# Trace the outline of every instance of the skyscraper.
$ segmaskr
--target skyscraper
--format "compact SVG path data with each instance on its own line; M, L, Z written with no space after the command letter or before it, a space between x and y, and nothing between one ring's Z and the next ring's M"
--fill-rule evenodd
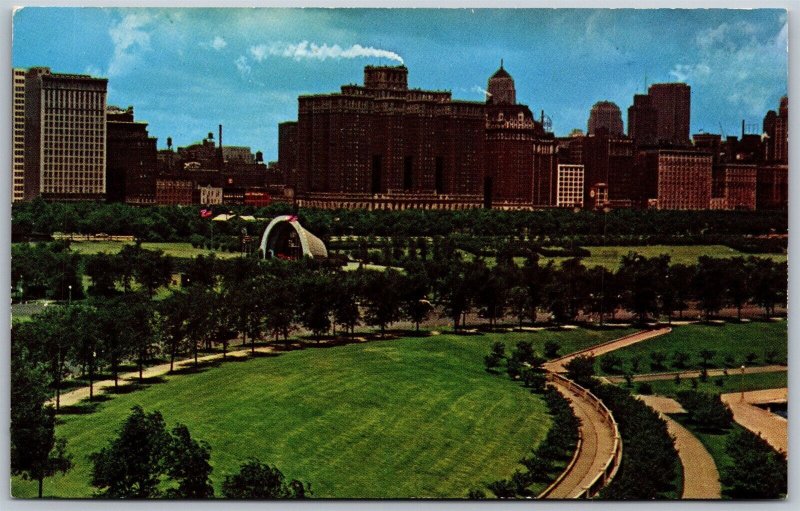
M766 136L765 145L765 160L783 163L788 163L788 97L784 95L781 99L778 113L772 110L767 113L763 122L763 131Z
M51 73L50 68L38 67L27 70L25 81L25 199L41 197L62 200L96 200L105 198L106 186L106 103L107 79L81 75Z
M658 124L657 111L651 102L651 97L646 94L637 94L634 97L632 106L628 108L628 136L639 146L653 145L657 143L658 139Z
M25 150L25 70L21 69L13 69L12 85L13 89L12 122L12 202L20 201L24 199L24 181L25 169L24 164L25 160L24 156Z
M134 120L134 111L132 105L124 110L110 105L107 109L107 201L112 202L126 202L136 204L155 204L155 183L157 167L157 139L148 135L147 123Z
M651 104L657 112L657 135L658 142L684 146L689 144L691 91L690 86L684 83L662 83L650 85L648 92Z
M599 101L592 106L588 122L588 135L595 135L600 128L605 128L610 136L619 136L624 134L623 124L619 107L614 102L604 101Z

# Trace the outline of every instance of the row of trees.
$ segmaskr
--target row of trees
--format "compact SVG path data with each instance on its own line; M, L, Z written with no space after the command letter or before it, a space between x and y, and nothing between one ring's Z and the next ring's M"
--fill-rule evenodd
M430 236L461 232L482 236L507 236L512 235L561 237L566 233L582 236L660 236L703 237L711 233L718 235L751 235L787 232L788 219L785 211L738 212L734 211L673 211L620 209L604 212L552 209L536 211L506 211L479 209L454 211L420 210L388 211L300 209L299 216L304 225L320 237L351 235L410 236ZM135 207L122 204L46 202L38 199L13 205L12 232L17 239L56 232L103 233L133 235L145 241L189 241L193 234L211 237L211 222L199 217L199 207L182 206ZM293 211L291 204L275 204L265 208L227 205L218 207L216 213L246 214L266 219ZM236 235L240 226L235 223L215 222L216 235ZM266 226L263 221L249 224L256 229Z

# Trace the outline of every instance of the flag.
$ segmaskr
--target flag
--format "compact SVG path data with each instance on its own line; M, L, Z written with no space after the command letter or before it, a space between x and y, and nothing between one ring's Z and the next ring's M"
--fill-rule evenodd
M294 222L298 221L298 217L295 215L290 215L288 219L286 220L289 222Z
M200 217L203 218L207 218L213 215L213 212L209 209L201 209L200 212Z

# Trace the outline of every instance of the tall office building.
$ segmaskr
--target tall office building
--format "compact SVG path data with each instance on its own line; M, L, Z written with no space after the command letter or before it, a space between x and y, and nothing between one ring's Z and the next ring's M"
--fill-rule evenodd
M684 83L662 83L650 85L648 92L651 104L657 112L657 137L659 142L675 145L689 145L691 91L690 86Z
M134 109L130 105L126 110L111 105L107 109L107 158L106 199L110 202L125 202L142 205L155 204L155 183L157 168L157 138L149 136L146 122L134 121Z
M651 102L651 97L646 94L636 94L634 97L632 106L628 108L628 136L636 142L637 146L644 146L657 144L658 138L658 122L657 111Z
M644 175L644 195L649 207L672 210L693 210L708 209L711 203L712 191L712 155L694 150L665 150L642 151L638 156Z
M784 96L781 99L778 113L771 109L766 115L763 122L763 131L765 135L765 160L772 162L788 163L788 97Z
M588 122L588 135L595 135L602 128L606 129L611 136L620 136L624 134L623 123L620 109L615 103L607 101L599 101L592 106Z
M107 79L81 75L52 73L47 67L36 67L28 70L25 76L25 198L30 199L38 196L60 200L104 200L106 189L106 107Z
M584 166L575 164L559 164L557 168L557 190L556 207L582 207L584 194Z
M25 70L21 69L14 69L12 77L13 102L12 109L12 170L11 174L12 178L12 202L20 201L24 199L24 181L25 169L24 165L25 141Z

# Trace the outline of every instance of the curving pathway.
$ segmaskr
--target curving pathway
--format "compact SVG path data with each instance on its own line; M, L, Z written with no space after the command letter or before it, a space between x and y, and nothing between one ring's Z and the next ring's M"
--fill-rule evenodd
M666 423L670 435L674 438L674 442L683 470L683 488L682 499L721 499L721 487L718 469L711 455L694 434L666 414L673 413L684 413L685 411L677 401L668 397L640 395L636 396L657 412Z
M552 383L559 392L570 401L575 414L580 421L580 429L582 440L581 446L574 463L569 471L552 489L546 499L568 499L577 498L581 493L604 469L606 464L613 453L615 434L612 426L595 406L593 402L555 378Z
M578 351L550 361L542 366L548 371L560 373L566 372L565 366L574 358L581 355L592 356L598 356L656 337L669 333L673 330L668 327L658 329L642 331L604 343Z
M788 420L764 409L755 404L786 403L788 395L788 387L783 388L744 392L727 393L720 396L721 400L731 408L734 420L742 426L765 439L773 448L784 453L788 453Z

